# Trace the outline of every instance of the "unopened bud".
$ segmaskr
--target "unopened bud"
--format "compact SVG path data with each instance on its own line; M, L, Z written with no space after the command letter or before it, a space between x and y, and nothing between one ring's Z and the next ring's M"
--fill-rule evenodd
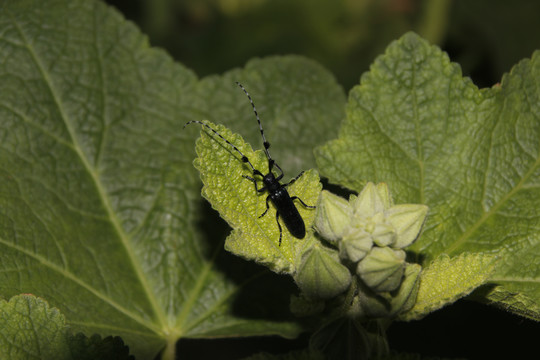
M340 263L336 250L328 249L317 243L315 243L305 250L300 259L300 264L294 277L295 281L302 291L305 296L317 299L325 299L334 297L347 289L351 281L351 275L348 269Z
M378 293L383 292L393 291L400 285L404 270L405 264L405 259L406 253L402 250L396 250L386 247L373 247L370 253L358 263L357 269L357 273L366 285Z
M414 204L403 204L401 205L396 205L385 211L386 221L393 226L396 232L396 242L391 246L395 248L404 248L412 244L418 236L422 227L428 211L428 207L424 205Z
M382 182L383 183L378 183L376 186L376 190L379 195L379 196L382 201L384 209L387 209L393 206L393 200L392 200L388 186L386 183Z
M383 183L376 185L370 182L368 182L357 198L354 199L353 205L355 214L365 217L372 217L377 213L382 212L392 205L387 185Z
M373 245L372 236L368 233L361 227L351 227L348 228L339 244L339 254L342 259L347 259L354 263L359 261L364 258L371 249Z
M419 275L421 270L421 266L417 264L407 264L401 284L397 290L393 292L378 294L373 291L364 284L360 284L358 294L352 304L357 304L359 314L365 318L371 319L375 318L394 317L411 309L416 300L419 286Z
M404 273L404 277L397 293L392 295L391 303L392 309L392 314L395 315L406 312L412 308L415 304L418 292L420 280L419 276L422 268L419 264L411 264L407 263Z
M396 233L393 226L382 222L378 222L380 223L375 223L372 234L373 242L380 247L384 247L393 245L396 239Z
M325 190L323 190L319 197L317 207L317 213L315 222L315 226L319 234L324 238L330 241L336 241L341 238L346 228L350 225L352 210L348 202L348 201Z

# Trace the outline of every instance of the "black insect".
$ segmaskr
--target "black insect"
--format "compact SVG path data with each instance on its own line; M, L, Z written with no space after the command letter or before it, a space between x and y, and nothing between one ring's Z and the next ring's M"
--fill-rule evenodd
M257 193L268 191L268 195L266 199L266 209L258 218L264 217L269 209L269 200L273 203L276 209L276 219L280 234L279 239L279 245L281 245L282 235L282 229L279 220L280 215L290 233L295 237L301 239L305 237L306 231L304 222L302 218L294 204L294 200L298 200L301 204L307 208L315 208L315 206L311 206L304 203L299 197L295 196L291 197L286 188L297 180L304 173L303 171L296 177L285 184L281 184L280 181L284 175L282 170L276 162L271 157L268 150L271 144L265 139L264 133L258 113L250 95L240 83L235 82L244 92L247 96L251 104L258 123L263 142L264 149L268 162L269 172L265 175L254 167L247 157L236 147L215 130L203 122L195 120L187 122L184 127L192 123L197 123L203 125L217 135L242 156L241 160L252 168L253 177L243 175L243 177L253 182ZM263 186L258 188L255 176L259 176L262 178ZM276 177L273 172L275 166L281 173Z

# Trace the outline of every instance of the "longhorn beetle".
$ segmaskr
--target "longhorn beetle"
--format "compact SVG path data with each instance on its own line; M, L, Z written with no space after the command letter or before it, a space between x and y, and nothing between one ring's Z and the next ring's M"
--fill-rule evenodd
M238 81L236 83L246 95L251 103L255 116L259 125L260 133L263 141L264 151L268 160L269 172L265 175L254 167L247 157L235 146L210 126L200 121L194 120L187 122L184 127L193 123L197 123L204 126L217 135L241 155L241 159L243 163L247 163L251 168L253 177L243 175L243 177L253 182L258 194L268 190L268 195L266 198L266 209L258 218L264 217L269 209L269 200L273 203L276 209L276 221L280 232L279 239L279 246L281 245L282 235L282 229L279 220L280 215L290 233L295 237L301 239L305 237L306 231L304 222L302 218L294 204L294 200L298 200L301 204L307 208L315 208L315 206L311 206L304 203L299 197L295 196L291 197L286 188L297 180L305 172L303 171L296 177L285 184L281 184L280 181L284 175L283 171L279 166L271 157L268 150L271 144L266 140L259 116L253 101L250 95L244 87ZM255 176L259 176L262 178L263 186L258 188ZM276 177L272 171L275 166L281 173Z

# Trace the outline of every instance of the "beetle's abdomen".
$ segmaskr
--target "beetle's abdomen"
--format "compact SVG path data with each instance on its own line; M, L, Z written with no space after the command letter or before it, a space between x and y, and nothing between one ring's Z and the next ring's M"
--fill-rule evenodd
M285 188L282 188L277 191L270 194L270 198L272 202L275 206L277 210L282 221L293 236L300 239L304 238L306 233L304 221L295 206L293 201Z

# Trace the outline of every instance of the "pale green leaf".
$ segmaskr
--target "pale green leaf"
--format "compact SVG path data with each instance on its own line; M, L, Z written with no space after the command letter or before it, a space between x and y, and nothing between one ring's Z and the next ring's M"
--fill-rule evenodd
M339 138L318 149L316 155L321 173L332 181L360 191L365 181L387 182L397 203L418 203L428 205L429 211L422 235L408 250L415 253L426 265L442 253L454 256L464 252L496 254L501 260L490 281L515 294L521 294L536 304L533 308L538 309L540 302L540 150L540 51L516 65L500 84L488 89L479 90L469 79L462 76L459 66L450 62L447 55L435 46L431 46L414 34L409 33L390 45L384 55L379 57L350 94L346 120L341 129Z
M412 309L401 315L399 319L406 320L419 319L431 312L451 303L470 293L479 286L485 283L494 270L496 262L496 257L479 253L477 254L463 253L458 256L451 258L446 255L441 255L432 262L421 272L420 281L416 302Z
M256 191L254 183L243 176L253 176L250 166L241 161L241 155L228 144L204 126L200 138L197 142L197 157L195 165L200 172L204 185L202 194L231 226L234 230L225 243L226 249L247 259L269 266L272 270L291 274L295 272L298 252L305 240L294 238L281 221L282 233L281 246L279 242L279 230L276 220L276 210L272 205L267 213L261 217L266 209L267 192L260 193ZM306 172L291 185L287 189L291 197L297 196L308 205L315 205L322 187L317 172L311 170ZM266 174L268 170L268 161L262 151L254 152L249 144L245 143L241 137L222 126L209 123L209 125L240 150L250 161L255 168ZM314 221L315 209L308 209L296 201L297 208L304 221L308 235L313 233L311 227ZM257 187L261 187L260 177L256 177L259 181Z

